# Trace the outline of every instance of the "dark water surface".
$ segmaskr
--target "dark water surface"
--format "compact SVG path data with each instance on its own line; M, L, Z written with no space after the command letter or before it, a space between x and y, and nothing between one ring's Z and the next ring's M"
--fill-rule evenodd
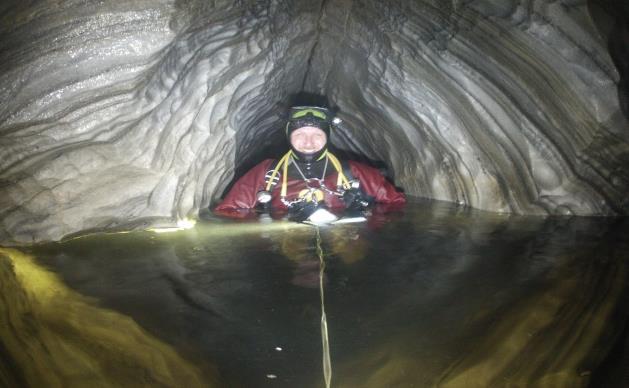
M434 202L409 204L402 212L374 216L369 222L320 228L326 267L324 284L334 387L506 386L625 386L629 383L626 346L629 251L629 224L626 219L521 217L483 213ZM228 221L221 223L200 222L194 229L168 234L146 232L89 236L28 249L37 262L60 276L68 287L93 299L97 305L129 316L150 334L175 348L182 357L205 370L217 366L222 386L249 387L323 387L320 326L319 269L314 227L283 222L265 223Z

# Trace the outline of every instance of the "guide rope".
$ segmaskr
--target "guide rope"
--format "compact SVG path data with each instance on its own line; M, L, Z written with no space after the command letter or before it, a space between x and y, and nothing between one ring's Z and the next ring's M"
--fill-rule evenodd
M315 226L316 232L316 247L320 265L319 276L319 285L321 305L321 330L323 357L323 371L326 388L330 388L332 372L329 344L327 320L325 309L324 284L323 279L325 268L324 251L323 253L322 242L319 226Z

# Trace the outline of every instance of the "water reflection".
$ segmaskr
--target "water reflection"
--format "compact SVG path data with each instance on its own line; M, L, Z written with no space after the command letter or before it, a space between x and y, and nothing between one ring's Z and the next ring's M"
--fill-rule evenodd
M471 211L437 203L414 203L395 213L376 212L370 223L341 225L320 229L326 262L326 301L333 366L333 386L345 387L546 385L556 387L587 386L627 323L627 268L629 247L625 239L629 226L624 219L510 217ZM277 221L270 224L244 222L202 223L192 230L168 235L145 233L94 236L29 249L42 264L59 274L70 287L99 301L100 305L131 317L152 334L175 347L182 356L205 369L217 364L225 386L258 386L317 387L322 385L318 282L318 264L312 227Z
M147 333L126 316L95 306L93 302L64 286L55 275L43 269L33 262L32 258L16 250L0 248L0 360L0 387L78 387L91 385L116 387L125 386L169 386L204 387L217 384L216 372L209 368L203 373L194 365L181 358L173 349Z

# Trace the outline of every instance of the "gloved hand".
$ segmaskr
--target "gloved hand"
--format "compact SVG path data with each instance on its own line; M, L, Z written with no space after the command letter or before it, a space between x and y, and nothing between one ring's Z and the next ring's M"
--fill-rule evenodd
M271 211L271 207L270 203L257 203L255 206L254 211L257 213L268 213Z
M313 201L300 201L293 204L289 206L288 211L288 218L290 221L301 222L305 221L316 211L317 207L317 203Z
M352 214L359 213L363 211L371 205L372 200L365 194L362 191L359 187L352 187L344 192L342 197L345 204L346 213Z

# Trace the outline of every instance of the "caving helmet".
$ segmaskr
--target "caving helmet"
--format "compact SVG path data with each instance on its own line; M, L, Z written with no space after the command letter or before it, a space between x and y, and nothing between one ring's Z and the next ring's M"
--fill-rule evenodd
M295 106L290 109L286 129L286 136L294 155L300 160L308 162L321 158L327 150L327 142L329 142L330 131L333 115L329 109L315 106ZM293 131L306 126L316 127L322 130L326 135L326 145L320 150L313 154L305 154L294 149L291 143L290 138Z

